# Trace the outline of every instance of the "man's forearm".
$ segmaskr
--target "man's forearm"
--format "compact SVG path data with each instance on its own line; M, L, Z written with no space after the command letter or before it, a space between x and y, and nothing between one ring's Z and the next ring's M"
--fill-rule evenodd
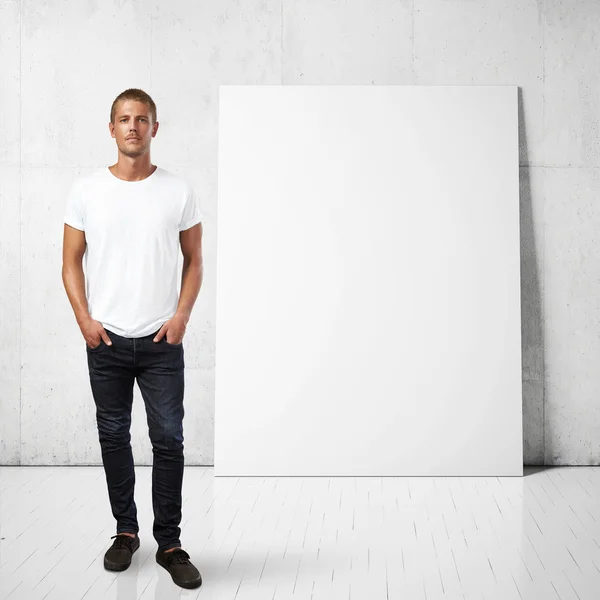
M63 266L62 273L63 284L72 307L78 324L90 318L89 310L85 292L85 277L82 264L72 266Z
M176 314L183 317L186 323L190 320L191 313L201 287L203 278L203 265L201 260L195 260L184 264L182 271L182 281L179 301Z

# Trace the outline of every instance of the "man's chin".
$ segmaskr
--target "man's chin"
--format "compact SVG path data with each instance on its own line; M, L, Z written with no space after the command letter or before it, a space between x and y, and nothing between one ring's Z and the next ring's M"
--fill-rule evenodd
M140 156L144 154L146 149L140 149L134 152L130 150L125 148L119 147L120 152L124 155L133 158Z

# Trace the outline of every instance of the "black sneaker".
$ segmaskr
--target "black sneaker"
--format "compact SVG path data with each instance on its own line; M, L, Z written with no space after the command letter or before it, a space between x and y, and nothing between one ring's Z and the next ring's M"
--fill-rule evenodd
M181 548L177 548L167 552L158 550L156 554L156 561L170 573L174 582L181 587L190 589L198 587L202 584L202 579L200 573L190 561L190 557L188 553Z
M137 534L133 537L121 533L111 537L111 539L116 538L112 545L105 554L104 559L104 567L109 570L116 571L121 571L126 569L130 566L133 553L140 547L140 540Z

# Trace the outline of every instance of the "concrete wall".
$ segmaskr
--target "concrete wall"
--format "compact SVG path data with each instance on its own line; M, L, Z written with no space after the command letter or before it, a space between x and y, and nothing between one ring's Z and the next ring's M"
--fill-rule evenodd
M100 464L100 455L83 341L61 282L62 218L66 193L75 175L116 161L116 148L107 127L110 104L118 93L131 86L147 90L158 104L159 134L153 142L152 162L189 177L200 192L208 218L204 228L205 281L186 335L187 386L185 427L187 464L213 464L215 321L217 104L219 84L519 85L520 142L524 446L525 464L598 464L600 447L600 259L597 250L600 233L600 52L600 4L592 0L561 1L437 0L226 0L98 3L69 0L0 0L0 317L0 461L4 464ZM142 400L136 385L131 439L137 464L150 464L152 458Z

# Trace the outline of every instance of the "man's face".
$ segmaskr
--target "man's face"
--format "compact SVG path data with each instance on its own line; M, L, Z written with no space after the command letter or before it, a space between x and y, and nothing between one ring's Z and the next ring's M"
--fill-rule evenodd
M115 112L115 122L109 124L111 135L116 141L119 151L123 154L130 157L134 157L142 155L150 149L151 140L156 134L158 127L158 122L152 124L150 108L145 104L141 102L132 100L124 100L117 104Z

